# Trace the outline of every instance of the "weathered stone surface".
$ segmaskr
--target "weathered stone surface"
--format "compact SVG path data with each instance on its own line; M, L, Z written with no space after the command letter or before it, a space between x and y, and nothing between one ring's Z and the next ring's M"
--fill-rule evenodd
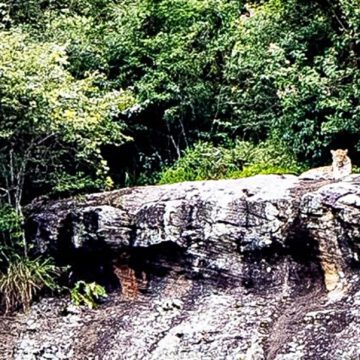
M193 269L200 263L202 269L226 272L233 276L241 276L240 255L245 252L261 251L275 246L284 247L298 211L298 199L291 192L298 182L296 176L286 176L270 175L237 180L231 180L181 183L181 184L126 189L104 194L89 195L82 201L65 201L34 204L29 222L30 236L42 252L49 252L56 257L58 253L73 252L77 249L84 249L86 253L97 252L100 246L120 251L127 247L140 248L158 245L170 242L186 250L188 256L193 256Z
M319 247L320 259L322 267L324 271L324 279L327 290L335 293L338 292L346 291L349 281L348 277L353 275L353 267L357 265L359 260L360 240L359 226L360 222L360 180L356 177L350 182L343 182L331 184L322 187L317 191L304 195L302 199L301 210L304 225L308 231L310 237L316 241Z
M99 309L74 308L67 299L45 299L33 306L28 315L17 315L17 336L8 341L6 354L12 353L13 359L165 359L248 359L296 360L301 359L360 359L359 221L360 211L360 184L355 176L344 182L305 182L295 177L270 175L238 180L209 181L127 189L101 194L88 195L84 199L56 201L38 201L28 208L28 232L40 252L50 253L63 262L72 263L74 272L89 279L111 280L113 288L118 280L119 287ZM5 330L11 320L1 323Z
M287 235L287 228L297 213L295 198L290 192L298 182L296 176L285 176L269 175L237 180L231 180L183 183L171 185L126 189L109 193L89 195L82 201L63 201L46 203L42 202L33 205L29 227L36 230L31 236L37 244L38 248L45 252L58 247L62 237L62 232L70 230L71 241L74 247L80 247L88 241L97 239L102 240L112 248L121 248L131 242L133 246L148 246L170 241L180 246L196 243L198 247L205 242L217 241L220 236L231 242L240 241L242 246L250 249L267 247L275 241L283 242Z

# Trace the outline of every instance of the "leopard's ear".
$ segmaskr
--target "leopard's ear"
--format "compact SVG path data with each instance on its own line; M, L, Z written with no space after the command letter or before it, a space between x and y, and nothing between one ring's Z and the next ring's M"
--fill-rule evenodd
M334 155L335 155L336 151L334 150L330 150L331 154Z
M346 156L348 153L348 149L345 149L344 152Z

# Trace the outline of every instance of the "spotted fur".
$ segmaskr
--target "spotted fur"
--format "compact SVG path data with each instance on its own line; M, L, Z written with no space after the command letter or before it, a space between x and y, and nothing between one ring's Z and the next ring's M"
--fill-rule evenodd
M332 158L332 165L315 168L309 170L301 174L299 178L303 180L340 180L351 174L352 170L352 166L350 158L348 156L348 150L339 149L335 150L331 150Z

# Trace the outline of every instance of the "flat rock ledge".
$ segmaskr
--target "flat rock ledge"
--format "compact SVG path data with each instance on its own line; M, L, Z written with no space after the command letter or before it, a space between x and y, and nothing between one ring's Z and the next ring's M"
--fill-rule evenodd
M74 282L78 277L105 283L112 291L108 300L96 311L72 306L67 299L45 299L34 305L28 314L17 315L15 335L0 350L16 359L231 359L360 359L360 288L359 284L360 216L360 177L351 176L343 182L320 181L303 181L292 175L259 175L245 179L179 183L170 185L138 187L58 201L39 199L27 208L27 233L39 253L52 255L60 264L71 264ZM13 326L15 319L2 322L4 326Z

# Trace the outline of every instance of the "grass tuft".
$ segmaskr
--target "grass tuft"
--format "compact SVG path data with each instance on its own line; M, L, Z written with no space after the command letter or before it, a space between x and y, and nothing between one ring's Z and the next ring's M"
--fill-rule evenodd
M53 265L50 259L43 259L39 258L33 259L26 257L15 256L8 265L6 273L0 274L0 298L2 307L5 309L5 313L21 308L25 311L27 310L34 299L41 291L47 289L54 290L59 289L55 279L60 275L60 269Z

